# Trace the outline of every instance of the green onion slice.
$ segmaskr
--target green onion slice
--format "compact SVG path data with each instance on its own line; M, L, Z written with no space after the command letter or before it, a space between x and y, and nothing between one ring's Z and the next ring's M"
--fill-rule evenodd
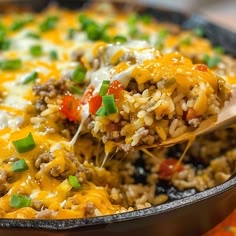
M21 68L22 66L22 61L19 59L10 59L6 60L1 60L0 63L0 69L5 70L16 70Z
M217 46L213 48L215 52L219 54L223 54L224 52L224 48L221 46Z
M7 39L3 39L2 42L0 39L0 50L1 50L5 51L9 49L11 45L11 41Z
M32 32L27 32L25 36L29 38L36 39L40 39L40 35L36 33Z
M113 39L113 42L118 43L116 42L123 43L127 42L127 38L124 36L120 35L116 35Z
M38 77L38 73L35 71L33 72L26 77L23 82L23 84L29 84L30 82L34 82L37 78Z
M191 38L192 37L188 36L186 37L180 41L181 44L186 45L190 45L191 43Z
M29 169L29 168L25 160L24 159L20 159L22 160L15 161L12 167L12 170L15 172L21 172Z
M81 90L75 86L72 85L71 87L71 91L76 94L81 95L83 94L82 90Z
M204 54L202 59L204 63L206 63L209 68L212 68L218 65L218 64L221 60L221 59L218 55L214 56L209 56L208 54Z
M71 27L68 31L67 36L68 39L73 39L75 35L76 31L76 29L72 28Z
M197 28L194 29L194 31L195 35L199 37L203 37L204 36L204 32L202 28L197 27Z
M14 141L13 140L13 144L18 152L21 153L26 152L31 150L36 146L35 142L31 133L29 133L28 136L22 139L21 139Z
M68 180L71 186L76 189L80 189L81 187L80 183L79 182L77 177L72 175L71 174L68 178Z
M207 62L207 66L210 68L216 67L219 63L221 60L222 59L218 56L213 56L212 58L211 56Z
M43 52L42 47L41 45L35 45L31 46L29 50L31 55L35 57L37 57L41 56Z
M10 27L10 30L15 31L22 29L25 25L33 21L33 15L29 14L25 15L22 19L16 19L12 24Z
M107 115L117 113L118 111L115 101L114 96L113 94L109 95L102 96L102 99L103 105L107 114Z
M149 14L144 14L140 16L140 20L145 24L147 24L151 23L152 19L152 16Z
M106 95L107 92L109 87L110 81L108 80L103 80L102 84L100 88L99 95L103 96Z
M49 56L51 60L57 60L58 58L58 54L56 50L53 50L49 52Z
M44 32L54 29L56 26L57 21L58 23L59 17L57 16L49 16L41 23L40 28L41 31Z
M107 113L104 107L101 107L97 110L96 115L97 116L107 116Z
M78 65L72 73L71 78L72 76L72 80L80 84L81 83L82 83L85 77L87 71L86 70L83 66L79 65Z
M10 206L15 207L13 208L18 208L29 207L31 203L31 199L25 196L16 194L13 194L11 197L10 202Z

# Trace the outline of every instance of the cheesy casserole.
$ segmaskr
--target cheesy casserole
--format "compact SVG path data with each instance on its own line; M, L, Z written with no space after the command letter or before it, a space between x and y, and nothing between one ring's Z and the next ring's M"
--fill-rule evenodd
M223 48L212 46L208 40L203 38L204 32L198 28L191 31L182 31L176 26L158 22L150 14L118 13L109 5L100 3L96 8L80 11L71 11L55 8L51 8L41 14L2 15L0 19L0 161L0 218L48 218L57 219L91 217L135 210L162 203L174 199L161 187L163 183L171 186L176 191L181 191L188 195L214 186L226 180L232 172L236 156L233 143L227 141L236 132L234 127L196 140L182 163L177 161L184 149L182 145L172 148L147 148L188 131L195 130L202 121L217 115L230 96L230 85L236 82L235 60L224 54ZM192 158L202 160L204 168L199 168L189 162ZM220 143L218 149L212 148L213 156L206 150L207 146L214 145L215 139ZM199 151L191 154L198 144Z

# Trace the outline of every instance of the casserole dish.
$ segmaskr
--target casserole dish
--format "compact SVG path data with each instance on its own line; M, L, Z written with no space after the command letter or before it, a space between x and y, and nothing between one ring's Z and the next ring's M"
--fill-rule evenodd
M12 235L14 229L18 230L20 227L19 233L23 233L31 231L31 234L39 235L47 232L48 235L72 235L78 233L87 235L96 234L117 234L124 233L122 234L135 233L141 235L148 233L154 235L158 233L162 235L198 235L211 227L231 211L234 206L232 202L235 196L235 179L233 178L223 184L209 190L178 200L158 206L115 215L92 218L65 220L15 220L7 219L1 220L2 233L7 235L8 231ZM199 27L203 28L206 35L211 39L211 29L216 29L226 37L232 34L226 31L219 31L224 29L219 28L196 16L192 18L181 14L152 9L147 9L147 11L163 20L173 21L185 27ZM235 53L229 46L232 42L227 38L227 45L222 44L228 52ZM221 43L221 38L215 39L215 44ZM193 217L191 221L186 224L187 218Z

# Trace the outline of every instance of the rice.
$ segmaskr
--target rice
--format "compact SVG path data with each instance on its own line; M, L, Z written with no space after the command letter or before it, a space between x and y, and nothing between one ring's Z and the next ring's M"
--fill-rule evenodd
M235 60L223 54L218 56L206 38L198 38L193 32L183 32L157 22L146 25L138 18L136 24L139 35L129 35L128 15L119 17L109 8L112 24L108 24L100 9L97 13L95 8L79 15L79 21L73 12L56 9L52 12L59 15L55 27L46 32L40 32L40 38L36 40L42 45L43 55L36 57L30 54L30 49L25 41L32 40L25 33L41 25L44 15L34 16L34 21L27 23L23 28L5 35L14 46L1 51L2 59L11 59L11 55L17 55L22 61L22 68L11 71L4 71L0 65L1 85L0 99L4 125L1 127L0 190L0 216L4 218L57 219L94 217L132 211L153 206L185 197L215 186L227 180L235 170L236 156L235 127L216 131L209 135L199 137L195 140L183 159L179 159L185 151L187 143L161 148L154 147L173 137L177 137L186 132L195 130L205 120L218 114L224 103L230 96L230 84L236 75ZM96 40L85 30L84 19L94 22L105 30L106 35L96 35ZM31 134L34 142L33 148L22 153L14 146L16 140L23 140ZM222 62L212 68L206 66L202 56L207 53L208 57L219 56ZM11 202L14 197L27 200L27 204L19 208ZM37 79L25 84L22 78L33 72L37 72ZM20 174L12 168L24 159L27 165ZM14 23L14 15L3 19L3 29L10 27L4 22ZM182 46L181 40L187 35L191 36L191 44ZM124 34L126 42L115 42L116 35ZM57 50L58 58L51 59L49 50ZM68 34L68 25L77 27L73 35ZM140 36L150 35L150 39L140 40ZM17 119L21 120L20 124L14 125ZM165 37L159 40L164 31ZM26 107L22 108L22 101Z

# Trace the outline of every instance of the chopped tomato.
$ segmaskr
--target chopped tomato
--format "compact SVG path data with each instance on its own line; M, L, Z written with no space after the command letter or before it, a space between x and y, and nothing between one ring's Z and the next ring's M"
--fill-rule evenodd
M174 173L177 172L181 171L183 168L181 164L177 164L178 162L179 161L173 158L167 158L169 159L165 159L160 165L159 172L159 178L165 180L169 180Z
M195 70L196 69L200 71L207 72L208 71L208 67L204 64L198 64L195 66Z
M69 120L74 121L78 121L80 117L80 100L71 95L65 95L63 98L62 103L60 109L60 110Z
M187 122L188 121L192 119L197 117L196 111L192 108L190 108L185 112L184 117L184 118Z
M94 88L92 87L93 86L89 87L82 97L81 100L81 104L83 104L83 105L87 103L88 103L89 100L93 95Z
M119 99L121 91L125 90L124 89L124 86L118 81L116 80L112 82L109 86L107 94L109 94L107 95L113 94L115 99Z
M89 110L90 114L96 114L97 110L101 107L102 101L102 95L101 97L98 93L97 95L90 97L88 102L89 104Z

